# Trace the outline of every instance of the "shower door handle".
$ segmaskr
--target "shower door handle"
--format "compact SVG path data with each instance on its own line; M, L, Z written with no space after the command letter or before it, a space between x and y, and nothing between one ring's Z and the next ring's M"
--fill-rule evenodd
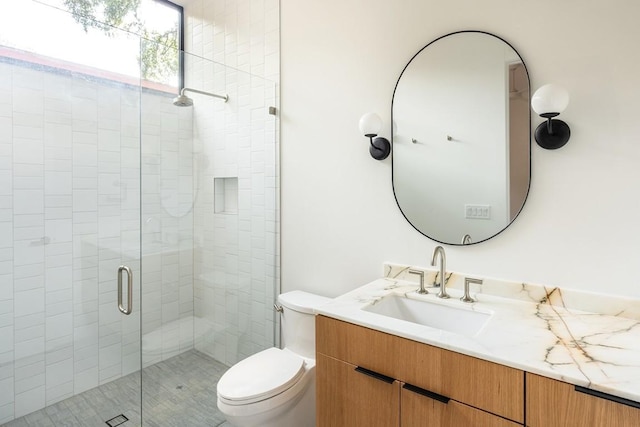
M118 268L117 287L118 285L117 291L118 307L119 311L126 315L132 314L133 283L133 275L131 270L128 266L122 265ZM126 271L127 275L127 307L125 308L123 304L122 288L123 276L122 271Z

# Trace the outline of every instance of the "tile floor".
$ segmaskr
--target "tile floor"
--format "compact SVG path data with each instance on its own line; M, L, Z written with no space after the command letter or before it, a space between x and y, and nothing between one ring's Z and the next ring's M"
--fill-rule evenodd
M192 350L146 368L142 372L142 382L143 386L142 427L231 427L217 409L216 400L216 385L218 380L229 367L196 350ZM119 426L124 427L140 427L140 373L138 372L95 388L5 424L0 427L108 427L107 421L121 414L130 419Z

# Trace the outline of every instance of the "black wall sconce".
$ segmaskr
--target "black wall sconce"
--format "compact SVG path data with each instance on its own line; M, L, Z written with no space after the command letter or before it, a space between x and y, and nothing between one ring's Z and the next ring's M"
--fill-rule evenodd
M535 139L539 146L546 149L557 149L562 147L568 142L571 133L568 125L564 121L557 119L553 119L565 110L569 102L569 93L563 88L554 84L548 84L539 88L534 94L531 100L532 107L536 113L548 120L540 124L535 131Z
M377 136L382 126L382 120L376 113L366 113L361 118L359 122L359 127L364 136L370 138L370 146L369 150L372 157L377 160L383 160L389 156L391 149L390 143L386 138Z

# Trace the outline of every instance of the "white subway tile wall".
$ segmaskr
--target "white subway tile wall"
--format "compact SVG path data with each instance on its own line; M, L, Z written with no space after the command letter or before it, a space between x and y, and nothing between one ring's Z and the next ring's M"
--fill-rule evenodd
M259 77L195 57L187 57L187 82L192 86L216 93L229 95L229 102L203 96L194 96L195 103L193 122L194 170L196 193L194 228L194 298L196 322L196 348L229 365L273 345L275 340L275 314L272 306L276 291L275 223L276 219L275 201L268 210L265 201L265 193L269 190L275 195L275 117L268 114L268 107L275 104L275 84Z
M193 54L275 82L279 82L279 66L280 58L279 43L280 13L278 0L190 0L185 3L184 9L186 25L185 50Z
M195 205L194 247L195 315L200 321L196 323L196 348L229 365L272 345L279 333L272 305L279 289L278 143L278 116L268 115L268 107L279 105L278 90L275 82L279 82L279 2L275 0L191 0L185 4L185 50L195 55L186 59L187 85L216 93L227 93L231 97L227 104L201 97L196 102L207 106L194 109L194 161L200 169L194 172L201 189ZM229 210L216 209L216 180L227 183L226 191L237 192L237 206Z

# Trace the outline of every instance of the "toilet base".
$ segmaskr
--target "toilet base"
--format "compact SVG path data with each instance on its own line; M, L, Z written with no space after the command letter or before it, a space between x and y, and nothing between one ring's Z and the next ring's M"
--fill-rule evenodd
M315 427L315 372L313 372L304 392L298 398L281 405L268 411L253 415L233 415L228 413L225 409L225 405L218 400L218 406L229 423L234 427Z

